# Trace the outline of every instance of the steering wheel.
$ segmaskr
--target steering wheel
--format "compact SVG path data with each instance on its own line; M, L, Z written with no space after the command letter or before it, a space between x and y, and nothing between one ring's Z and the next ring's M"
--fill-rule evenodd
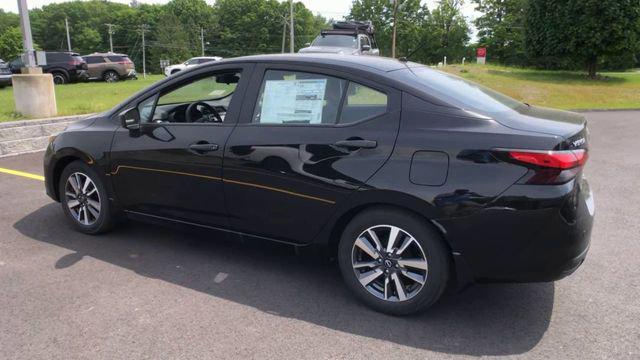
M202 101L198 101L190 104L187 108L185 112L185 119L187 123L196 122L224 122L220 115L214 107ZM202 107L202 112L201 110L202 117L192 122L192 113L195 108L196 110L198 106Z

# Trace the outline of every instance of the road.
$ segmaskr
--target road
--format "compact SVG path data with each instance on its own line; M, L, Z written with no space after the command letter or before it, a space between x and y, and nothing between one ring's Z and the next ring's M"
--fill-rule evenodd
M336 264L317 261L281 245L237 243L221 239L219 235L196 234L133 223L101 237L84 236L69 229L58 206L45 196L42 181L0 172L0 352L5 359L58 359L81 358L101 359L168 358L195 359L233 358L288 359L383 359L398 358L441 359L486 356L533 359L640 359L640 112L597 112L587 114L591 131L591 157L585 171L595 193L596 219L590 252L584 265L573 275L556 283L477 285L461 293L448 296L422 315L397 318L376 313L357 303L342 284ZM41 174L42 153L0 159L0 167Z

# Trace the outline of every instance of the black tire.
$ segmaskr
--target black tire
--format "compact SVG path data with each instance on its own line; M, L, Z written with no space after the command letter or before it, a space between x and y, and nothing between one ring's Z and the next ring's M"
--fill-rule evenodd
M345 283L360 301L377 311L393 315L407 315L423 310L435 303L446 289L450 273L450 254L441 237L426 220L413 213L393 207L382 206L365 210L352 219L343 232L340 241L338 251L338 260ZM424 283L420 288L417 282L410 285L415 289L413 294L401 302L398 297L387 299L377 297L360 283L358 276L352 262L356 241L361 234L371 228L380 229L386 226L398 227L415 239L420 247L415 247L423 252L428 266L424 273ZM404 266L387 268L382 265L378 267L395 274L400 278L409 281L402 276L401 271L408 270ZM385 298L388 289L385 282ZM387 277L386 273L379 276ZM387 263L385 259L381 264Z
M106 82L116 82L120 79L118 73L112 70L109 70L103 73L103 80Z
M74 161L65 167L61 174L58 186L61 205L67 219L78 231L88 234L98 234L108 231L113 227L114 221L114 214L104 185L101 179L93 169L83 162L79 161ZM96 218L91 211L88 212L90 204L86 203L85 216L89 216L85 224L82 220L82 215L76 216L72 211L80 215L80 211L70 209L70 201L74 200L74 196L67 195L67 190L72 190L73 186L68 182L70 177L76 174L84 175L89 178L96 188L96 193L84 197L89 198L97 199L99 204L99 212ZM88 187L87 193L94 188ZM94 212L95 206L90 209ZM77 191L75 198L79 197ZM89 224L89 220L93 220Z
M62 85L68 83L68 79L66 75L64 73L60 72L54 72L52 73L53 79L53 81L55 85Z

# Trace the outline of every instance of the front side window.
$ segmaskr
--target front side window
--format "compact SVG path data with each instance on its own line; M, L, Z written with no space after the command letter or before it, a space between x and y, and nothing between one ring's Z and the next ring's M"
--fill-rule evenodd
M319 74L300 72L273 70L268 70L265 75L254 113L253 122L263 124L336 124L341 100L346 89L347 81L342 79Z
M153 116L149 117L148 121L159 123L220 123L224 121L230 106L233 95L240 80L240 72L233 71L219 74L196 78L183 85L168 92L161 94L153 111Z

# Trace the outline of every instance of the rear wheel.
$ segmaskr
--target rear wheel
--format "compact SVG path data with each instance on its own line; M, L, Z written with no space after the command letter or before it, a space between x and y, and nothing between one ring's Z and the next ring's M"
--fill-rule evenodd
M422 310L436 302L445 290L449 275L449 255L440 237L425 220L412 213L389 207L379 207L362 212L353 219L345 229L340 240L338 257L341 270L345 282L358 298L371 307L381 312L396 315L410 314Z
M119 76L115 71L109 70L110 71L106 71L103 75L103 80L106 82L116 82L119 80Z
M59 187L60 200L64 212L67 218L75 228L84 233L91 234L97 234L110 230L113 224L113 216L112 211L104 185L96 172L83 162L76 161L69 164L63 171L60 178Z
M60 72L53 72L52 75L54 84L59 85L66 84L68 81L66 75Z

